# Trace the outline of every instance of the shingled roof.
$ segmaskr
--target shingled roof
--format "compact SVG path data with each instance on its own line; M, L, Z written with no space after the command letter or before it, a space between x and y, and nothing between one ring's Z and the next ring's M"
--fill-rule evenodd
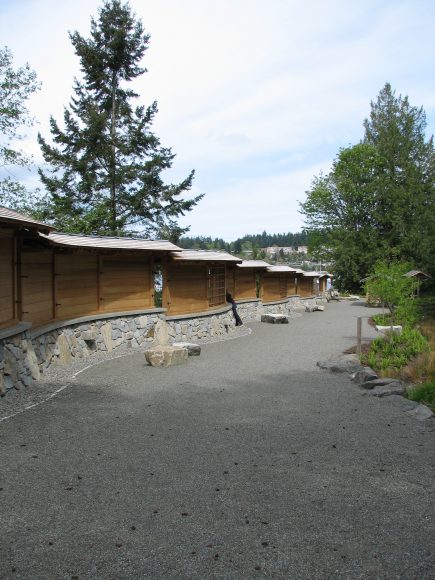
M50 232L48 235L40 234L41 237L47 240L51 243L58 246L87 248L104 249L131 250L165 251L178 252L182 250L167 240L149 240L138 238L100 236L89 236L74 234L67 234L56 232Z
M51 226L35 220L25 215L0 205L0 222L26 227L26 226L36 228L47 232L51 230Z
M220 262L226 262L241 263L242 260L226 252L215 251L211 250L189 250L185 249L180 252L178 252L172 256L174 261L197 261Z

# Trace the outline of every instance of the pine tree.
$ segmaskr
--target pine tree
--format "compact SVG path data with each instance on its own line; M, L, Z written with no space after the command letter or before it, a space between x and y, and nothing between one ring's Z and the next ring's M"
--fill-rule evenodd
M371 103L370 118L364 121L365 134L364 142L375 146L382 163L383 170L380 179L380 186L377 197L376 221L380 242L384 247L384 254L413 261L423 268L432 268L434 261L435 206L435 163L433 143L433 137L426 141L425 133L426 125L426 116L422 107L411 106L407 97L397 96L388 82L380 92L376 101Z
M50 167L49 172L40 170L40 177L49 194L41 216L52 220L55 226L65 231L119 235L133 232L137 228L147 232L167 229L174 231L177 217L192 209L203 196L197 196L190 200L180 198L182 194L190 189L194 175L194 170L180 184L164 185L161 172L171 167L175 156L169 148L162 147L158 138L150 129L157 110L157 102L152 103L149 107L139 106L133 107L132 102L139 97L127 84L148 71L140 65L149 42L149 35L145 33L141 21L136 19L128 4L123 4L118 0L107 0L100 9L98 20L92 19L90 36L87 40L76 31L69 36L81 63L82 81L75 79L74 93L69 106L64 112L64 129L51 117L50 122L53 145L49 144L40 134L38 138L45 161Z

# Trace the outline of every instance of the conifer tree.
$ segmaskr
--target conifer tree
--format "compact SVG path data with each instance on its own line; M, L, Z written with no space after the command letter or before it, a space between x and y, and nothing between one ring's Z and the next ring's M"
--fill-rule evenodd
M136 19L129 6L118 0L107 0L100 9L98 19L91 19L90 38L84 38L78 32L70 33L70 38L81 64L82 80L75 79L74 93L69 106L64 112L64 129L51 117L50 122L53 144L49 144L40 134L38 138L44 158L50 169L40 171L40 177L48 192L48 197L40 217L51 220L57 228L65 231L117 235L134 232L135 228L148 232L166 227L172 230L176 227L176 218L194 207L203 195L185 200L180 196L191 188L194 170L181 183L165 185L161 176L162 171L171 167L175 156L169 148L162 147L158 138L150 129L157 111L156 101L147 107L131 104L139 96L128 84L146 72L141 62L149 42L149 35L145 33L141 21Z

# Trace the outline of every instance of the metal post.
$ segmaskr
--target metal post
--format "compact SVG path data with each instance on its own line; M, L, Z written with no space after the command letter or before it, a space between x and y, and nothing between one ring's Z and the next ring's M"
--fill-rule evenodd
M361 354L361 349L362 329L362 317L358 317L357 320L357 346L356 353L359 357Z

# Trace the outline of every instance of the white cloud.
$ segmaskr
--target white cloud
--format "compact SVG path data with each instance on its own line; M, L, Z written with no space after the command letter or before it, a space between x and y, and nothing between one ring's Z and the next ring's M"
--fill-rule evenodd
M142 103L149 104L155 99L160 103L154 129L164 146L171 146L177 155L173 170L167 174L173 181L183 178L191 168L196 168L195 191L206 192L206 197L182 222L192 224L192 232L234 238L249 231L299 229L302 221L294 209L296 198L303 199L312 177L322 168L327 171L339 148L357 142L363 135L362 123L383 84L389 80L398 93L408 94L412 104L424 107L428 117L430 134L434 132L435 117L434 38L432 28L435 6L431 0L329 0L312 0L303 3L298 0L219 0L146 0L130 0L131 5L151 35L150 47L145 56L145 65L149 71L137 84ZM13 51L17 64L28 60L43 83L43 90L32 101L32 109L39 120L41 133L49 137L48 118L51 113L59 122L72 94L73 76L79 74L78 61L68 37L68 29L88 36L91 15L97 16L98 0L34 0L2 1L0 17L0 30L3 41ZM39 151L32 133L25 145L38 156Z

